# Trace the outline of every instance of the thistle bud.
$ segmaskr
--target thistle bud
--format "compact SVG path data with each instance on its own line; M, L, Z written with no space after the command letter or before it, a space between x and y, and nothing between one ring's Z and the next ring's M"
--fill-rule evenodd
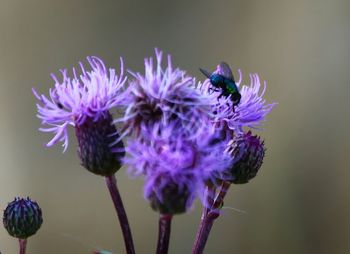
M81 125L77 125L75 129L76 134L79 146L78 152L82 165L91 172L98 175L106 176L114 174L122 165L121 160L125 156L124 146L122 141L114 142L119 139L116 128L113 123L112 115L107 111L105 114L96 120L88 116Z
M253 136L251 132L249 132L235 137L229 142L228 147L226 151L233 159L233 165L230 167L228 172L230 181L235 184L241 184L248 183L248 181L255 177L262 164L265 153L264 142L259 139L261 138L257 136Z
M3 222L4 226L10 235L17 238L21 239L25 239L35 234L40 227L43 221L42 216L42 212L39 206L36 202L29 199L29 198L25 199L17 197L15 200L8 204L4 212Z
M171 214L171 215L183 213L187 210L190 197L190 192L186 186L181 186L168 176L162 175L164 176L159 176L157 180L155 181L154 186L147 196L150 202L152 209L162 214ZM160 186L157 185L160 184Z

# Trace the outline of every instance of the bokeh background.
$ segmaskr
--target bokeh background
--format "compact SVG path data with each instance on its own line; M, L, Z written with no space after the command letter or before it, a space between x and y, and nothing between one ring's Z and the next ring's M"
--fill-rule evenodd
M270 254L350 253L350 195L349 180L350 136L349 132L350 118L350 0L304 0L166 1L99 1L95 0L53 1L0 0L0 131L1 135L0 152L0 207L2 211L15 196L29 196L38 201L44 212L44 223L40 231L28 241L28 253L47 254L69 253L76 254L90 253L94 250L103 249L116 253L125 253L118 223L103 178L92 175L80 166L76 154L76 142L72 142L67 152L63 154L60 145L48 150L43 146L51 136L37 132L40 123L36 116L35 99L31 92L31 86L45 93L53 84L49 74L61 68L70 68L89 55L100 56L108 66L119 68L119 56L123 56L128 68L143 72L143 58L153 55L153 48L157 47L173 55L174 64L203 80L197 67L212 69L223 59L235 69L242 68L247 84L249 72L257 72L268 82L267 101L279 103L269 116L260 135L264 138L268 149L265 162L258 176L247 185L233 186L224 205L243 210L247 213L241 213L225 208L223 214L215 224L205 253ZM130 180L122 169L118 174L118 180L133 232L138 253L154 253L157 236L157 216L142 197L142 180ZM200 215L200 203L192 211L174 219L170 253L190 253ZM0 226L0 252L6 254L17 253L17 241L9 236L4 228Z

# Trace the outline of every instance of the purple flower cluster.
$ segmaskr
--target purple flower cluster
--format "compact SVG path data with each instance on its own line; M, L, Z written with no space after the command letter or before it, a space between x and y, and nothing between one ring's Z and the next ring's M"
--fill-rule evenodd
M124 117L127 132L136 138L129 140L126 150L129 155L125 161L130 167L130 171L137 175L143 174L146 180L145 189L145 197L151 201L152 207L163 213L180 213L186 211L192 204L195 197L203 197L205 183L209 181L215 181L230 164L230 157L224 153L225 144L218 142L213 142L218 135L217 131L211 123L212 115L210 109L217 103L213 95L203 95L196 87L195 79L189 76L182 70L173 68L169 55L166 68L162 68L162 52L156 50L156 65L153 64L153 58L145 59L145 74L133 74L134 79L130 84L132 94L129 98L129 105ZM169 203L167 202L175 197L179 197Z
M197 196L205 202L204 188L208 183L213 184L226 178L228 169L238 160L226 151L231 139L244 131L244 127L258 128L275 104L267 104L263 98L266 86L264 81L262 92L259 76L255 74L250 75L251 81L249 86L242 85L242 75L240 71L238 85L241 96L240 103L233 108L230 98L218 98L218 92L210 92L210 80L200 83L180 69L173 67L170 55L164 67L162 63L162 51L156 50L156 58L145 59L145 74L130 72L131 77L126 87L127 79L124 75L122 60L120 76L112 69L107 70L101 59L94 57L87 57L92 70L87 72L81 63L82 74L78 75L73 68L73 78L69 77L66 70L61 71L63 76L62 82L53 76L55 87L49 91L49 97L38 94L33 88L33 92L39 101L38 108L38 116L45 127L39 130L46 132L52 132L55 136L46 146L50 146L62 140L65 151L68 145L67 125L75 127L79 143L81 158L84 166L94 173L100 168L113 167L115 162L103 163L104 158L111 160L111 154L106 150L119 148L123 150L123 145L119 143L123 137L128 137L126 151L128 155L124 160L133 175L143 175L145 179L145 197L150 200L152 207L163 214L172 214L184 212L190 207ZM121 106L125 107L124 115L116 119L111 118L110 110ZM123 124L120 137L115 128L105 128L101 125L119 123ZM215 72L224 75L218 68ZM108 174L116 172L108 170ZM104 171L96 173L104 175Z

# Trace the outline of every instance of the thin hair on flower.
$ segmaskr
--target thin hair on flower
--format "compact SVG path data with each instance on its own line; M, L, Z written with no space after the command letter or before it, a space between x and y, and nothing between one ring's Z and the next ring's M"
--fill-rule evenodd
M67 128L69 125L73 126L82 125L87 118L96 121L109 115L108 111L115 107L125 105L125 96L127 89L125 85L127 79L124 75L124 66L122 58L120 58L121 67L119 76L113 68L107 69L101 58L92 56L87 58L91 70L87 71L82 63L79 63L81 74L77 74L76 68L73 68L73 78L69 77L66 69L61 70L62 79L60 81L53 73L51 75L55 83L54 88L49 90L49 96L41 95L32 87L33 93L38 100L37 107L38 112L37 117L41 120L43 127L38 130L53 133L54 137L46 144L49 147L59 142L63 142L64 152L68 146L68 137Z

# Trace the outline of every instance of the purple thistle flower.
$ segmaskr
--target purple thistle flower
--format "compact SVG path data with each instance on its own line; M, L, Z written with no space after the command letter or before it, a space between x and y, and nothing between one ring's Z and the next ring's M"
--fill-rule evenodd
M120 223L126 249L126 253L131 254L135 253L131 231L123 204L117 185L115 174L117 170L121 168L123 158L125 154L124 146L115 126L110 111L113 107L125 106L125 98L128 94L128 89L123 89L127 79L123 75L123 62L121 58L121 71L119 77L116 73L114 69L107 70L102 60L96 57L88 57L87 59L91 67L91 71L86 71L81 63L80 64L82 74L78 76L73 67L73 78L68 77L66 70L61 71L63 78L61 82L54 76L55 85L54 89L50 90L49 98L43 95L39 95L33 88L33 93L41 103L37 104L38 112L38 117L42 120L42 124L50 126L39 130L54 133L54 137L46 146L50 146L60 141L63 142L64 150L66 150L68 144L67 125L73 125L79 146L78 151L82 166L91 172L98 175L104 176Z
M35 96L40 102L37 106L38 110L38 116L41 120L43 125L49 127L45 127L38 129L44 132L52 132L54 136L51 141L47 143L48 148L58 142L63 142L64 152L68 146L68 138L67 127L70 125L75 127L83 125L87 121L97 122L99 119L108 117L108 112L111 108L122 105L124 100L122 94L122 90L127 78L123 76L124 74L123 62L121 58L121 72L118 77L114 69L107 69L101 59L94 57L88 57L87 59L91 67L92 71L86 71L82 63L80 65L82 74L78 76L74 67L73 70L74 79L69 77L66 70L61 70L63 78L61 82L54 74L51 75L55 83L55 87L49 90L49 98L44 95L39 95L34 88L32 89Z
M73 67L73 78L69 77L66 70L62 70L63 79L60 82L53 74L52 76L55 82L55 87L49 91L49 98L43 95L40 95L33 89L34 94L40 102L37 106L38 110L38 116L41 120L43 125L49 127L39 128L44 132L52 132L54 136L47 146L51 146L60 141L63 142L64 152L67 148L68 140L67 127L70 125L74 127L79 146L79 155L83 166L90 171L96 174L106 176L114 174L121 166L121 159L125 154L123 144L114 125L110 110L115 107L124 105L124 97L128 91L123 88L127 78L123 76L123 62L121 58L121 72L118 77L114 69L107 70L102 60L96 57L88 57L87 59L91 67L91 71L86 71L82 64L80 64L82 74L78 76L76 71Z
M206 129L201 131L197 138L190 140L185 136L175 132L173 126L165 127L163 132L154 132L146 141L143 139L135 139L128 142L127 152L131 156L125 159L125 163L130 166L130 172L136 175L144 175L146 179L146 183L144 189L145 198L149 199L153 208L159 211L163 214L172 214L185 212L192 204L196 196L200 197L204 203L204 189L207 182L215 182L222 172L228 168L231 164L230 157L224 153L227 144L220 142L213 142L217 136L213 128L202 127ZM181 128L178 132L182 132Z
M239 104L235 106L234 111L230 97L223 97L218 100L216 105L212 109L213 113L216 115L213 121L219 126L223 125L234 131L239 132L243 132L243 127L247 127L255 129L261 127L261 122L265 120L266 115L272 110L276 103L267 104L263 98L266 88L266 84L265 80L261 91L261 83L258 74L250 74L250 86L242 85L242 75L241 70L238 70L239 76L238 82L235 83L239 89L241 96ZM211 93L209 88L212 86L208 79L198 86L203 94L207 94ZM219 65L214 73L223 74L221 69ZM217 98L220 93L221 92L213 92Z
M168 126L171 121L175 129L181 129L189 136L197 133L196 130L209 123L210 108L212 101L209 96L201 95L199 91L195 88L195 79L189 76L183 71L177 68L173 68L170 55L168 55L166 67L162 67L162 51L155 49L156 59L156 64L154 64L154 58L145 59L145 74L135 73L131 73L135 78L130 84L131 93L128 97L128 105L124 117L116 121L125 121L125 127L124 131L125 135L134 133L138 136L142 132L147 132L151 131L155 125L158 125L160 130Z

